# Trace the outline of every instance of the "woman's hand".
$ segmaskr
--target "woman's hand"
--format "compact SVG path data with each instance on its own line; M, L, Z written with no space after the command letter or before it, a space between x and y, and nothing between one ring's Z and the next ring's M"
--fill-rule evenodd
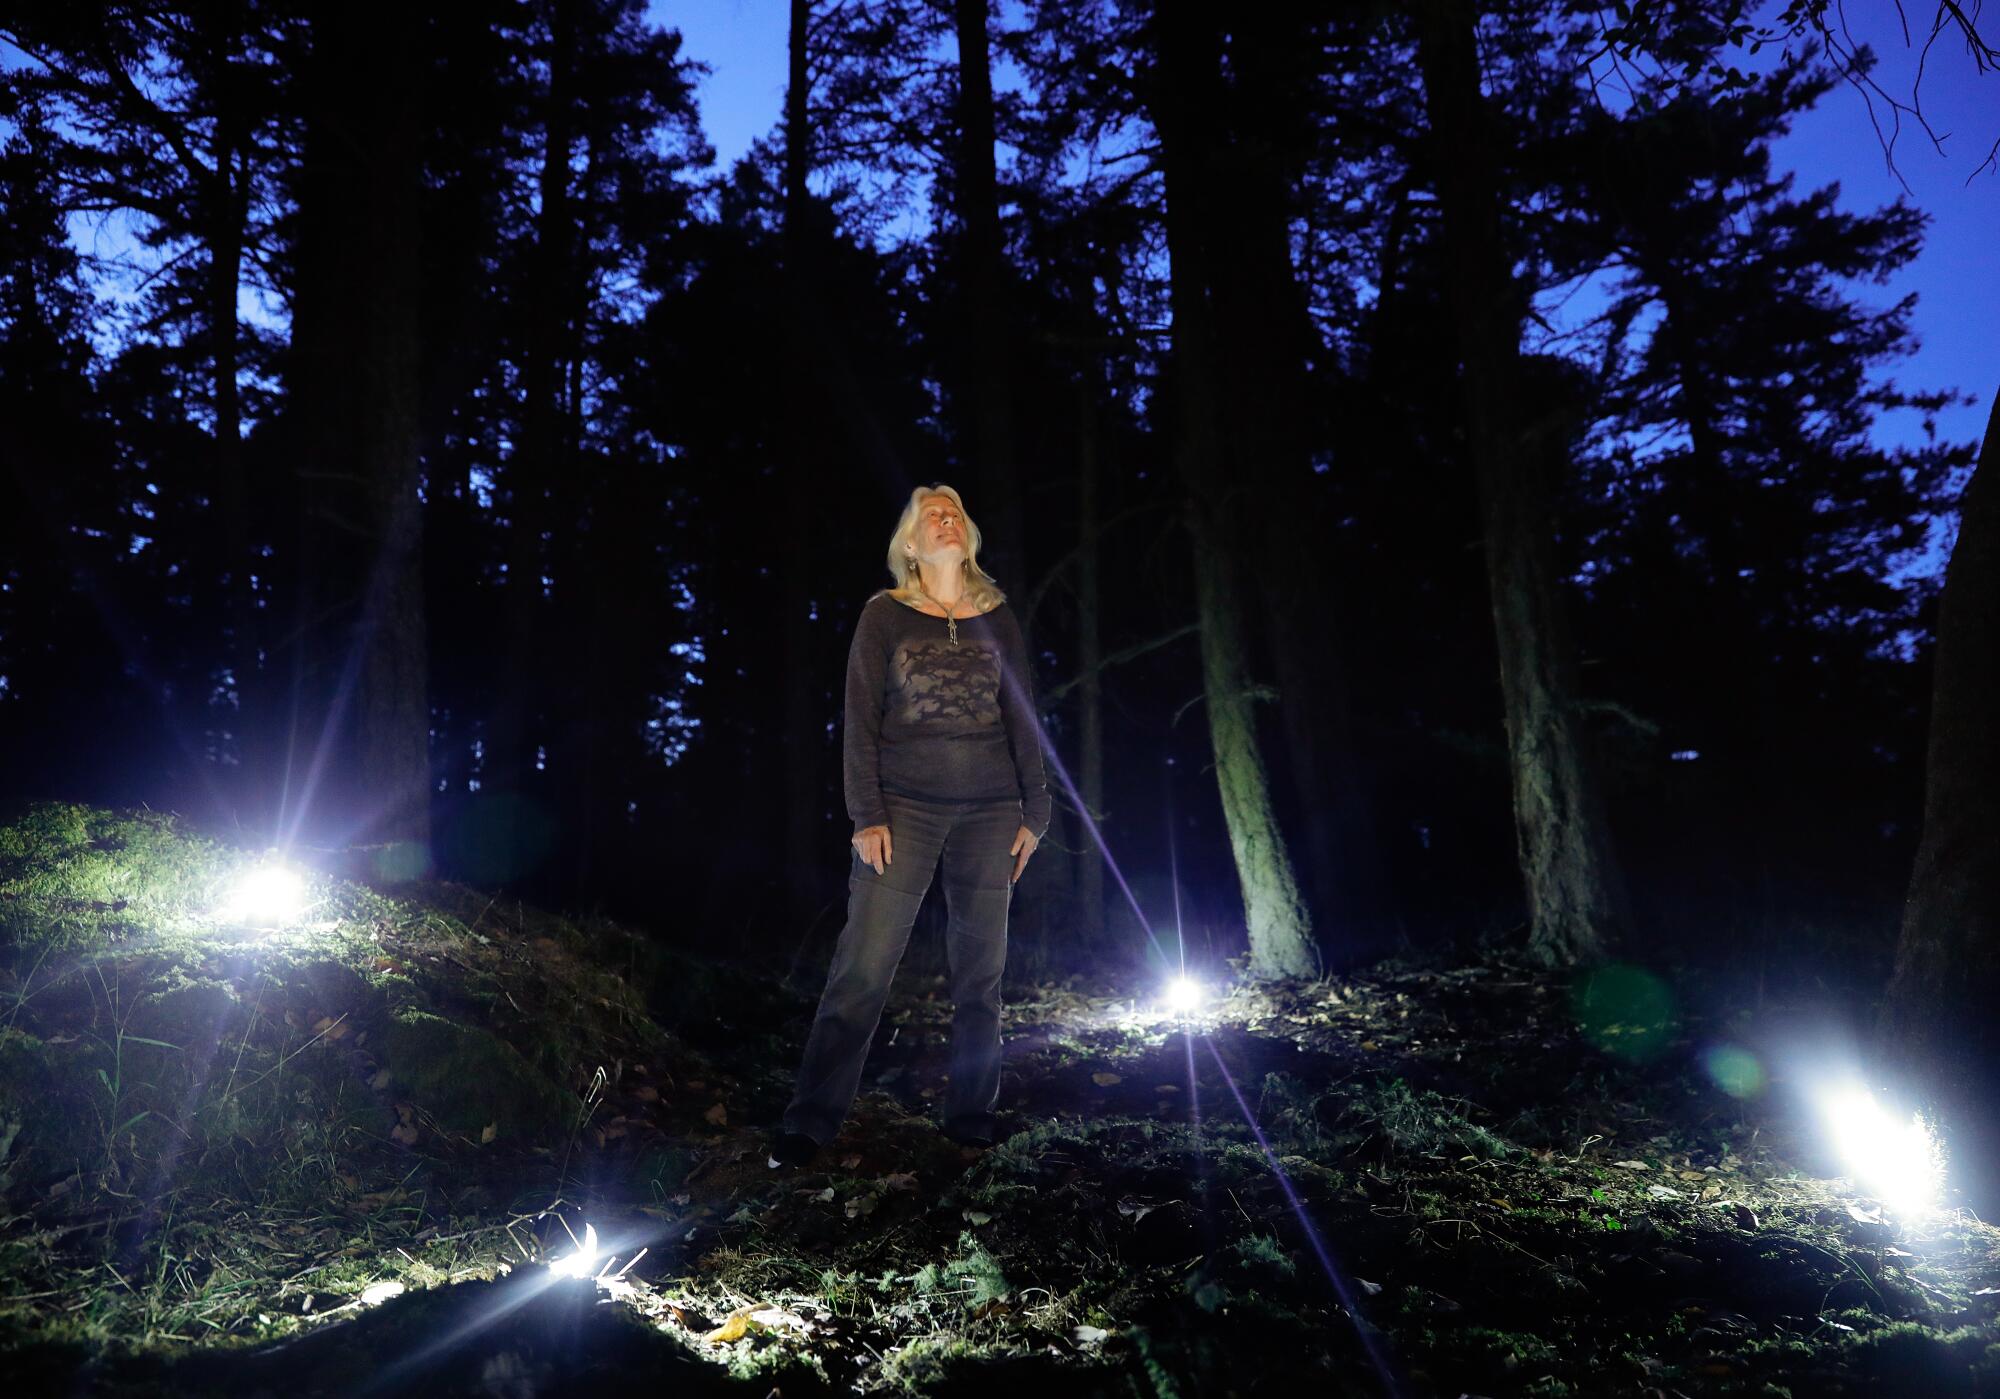
M1017 832L1009 852L1016 859L1010 883L1017 882L1030 858L1039 844L1039 838L1023 825Z
M876 825L863 828L852 836L851 844L864 864L870 865L879 876L884 873L886 865L892 862L892 840L889 825Z

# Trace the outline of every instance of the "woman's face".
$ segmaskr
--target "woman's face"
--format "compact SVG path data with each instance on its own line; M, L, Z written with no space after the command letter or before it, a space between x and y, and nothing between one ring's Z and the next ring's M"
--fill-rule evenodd
M962 513L950 498L942 495L931 495L921 501L914 542L918 557L927 563L958 562L966 556L968 533Z

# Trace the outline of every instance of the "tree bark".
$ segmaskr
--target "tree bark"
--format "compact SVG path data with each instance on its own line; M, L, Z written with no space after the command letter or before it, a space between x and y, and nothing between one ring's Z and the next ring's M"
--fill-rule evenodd
M810 0L791 0L785 127L782 241L786 298L783 463L784 505L790 542L780 567L781 638L786 668L783 680L784 824L783 828L785 917L789 926L800 926L816 914L821 883L816 874L827 863L819 841L826 827L821 815L826 798L824 713L815 696L824 693L812 627L812 555L806 543L814 537L814 472L810 466L815 357L811 306L816 293L810 268L814 243L811 227L809 82Z
M1529 443L1518 407L1522 381L1519 344L1525 297L1512 276L1503 231L1491 122L1480 91L1475 7L1467 0L1412 0L1446 252L1448 289L1458 330L1468 441L1479 497L1511 770L1518 857L1530 913L1529 955L1547 965L1568 965L1600 957L1629 924L1627 894L1615 860L1578 705L1576 662L1562 607L1552 533L1554 444Z
M494 713L487 730L481 774L483 789L510 793L534 782L536 749L545 735L541 710L545 690L540 662L548 646L543 578L551 563L542 535L552 532L549 492L561 480L565 439L562 404L566 357L572 339L575 241L571 167L575 144L573 112L577 39L574 0L544 0L549 26L549 77L542 158L538 175L539 207L526 296L529 311L520 346L522 393L520 436L507 460L508 506L506 610L508 647Z
M268 835L269 783L259 641L252 575L259 567L252 552L252 515L242 447L239 302L247 203L236 167L235 121L218 120L214 171L209 181L210 261L207 289L207 316L212 359L216 465L222 511L233 678L237 704L235 735L240 763L237 779L237 817L261 835ZM217 95L217 103L226 114L233 98L225 86Z
M318 830L382 847L369 872L387 878L413 877L428 864L430 798L427 635L422 580L418 381L417 268L421 179L416 19L406 7L328 1L312 10L312 102L300 213L300 288L293 326L309 509L308 580L333 623L314 625L311 648L321 664L303 677L300 701L321 718L312 762L325 777L309 820Z
M1085 810L1085 833L1079 849L1077 875L1078 942L1092 951L1102 949L1105 933L1105 865L1098 841L1100 824L1105 820L1100 551L1101 519L1099 441L1094 387L1087 374L1078 381L1078 539L1076 564L1077 654L1081 677L1078 687L1079 799Z
M1238 570L1234 554L1221 432L1208 240L1215 221L1215 158L1202 115L1216 110L1218 53L1212 28L1188 6L1163 2L1153 9L1160 56L1153 88L1166 189L1174 382L1180 420L1176 456L1187 489L1186 522L1192 545L1205 698L1220 797L1244 900L1252 976L1261 979L1311 975L1318 971L1309 919L1270 798L1268 779L1257 738Z
M1949 563L1938 616L1923 832L1907 894L1893 972L1878 1024L1878 1047L1908 1102L1931 1117L1946 1144L1952 1178L1983 1214L2000 1204L2000 1023L1993 1010L2000 1001L2000 725L1995 722L1994 696L2000 692L2000 394L1996 394L1978 464L1962 501L1959 534Z
M983 537L981 563L997 577L1024 582L1021 496L1013 439L1010 362L1012 321L1007 311L995 157L995 122L990 66L987 0L953 0L958 56L958 150L956 185L962 242L963 316L961 327L970 379L972 453L978 497L974 507Z
M1312 514L1309 406L1314 394L1310 366L1324 355L1292 260L1292 189L1302 145L1293 104L1302 99L1299 51L1314 35L1300 12L1254 7L1231 19L1231 66L1227 119L1236 143L1231 149L1228 254L1215 258L1217 330L1226 385L1225 419L1231 478L1257 490L1274 516L1305 526ZM1327 588L1327 570L1308 553L1285 549L1255 563L1261 627L1276 679L1290 781L1302 830L1306 884L1321 944L1347 963L1373 959L1386 941L1391 918L1339 652L1345 598Z

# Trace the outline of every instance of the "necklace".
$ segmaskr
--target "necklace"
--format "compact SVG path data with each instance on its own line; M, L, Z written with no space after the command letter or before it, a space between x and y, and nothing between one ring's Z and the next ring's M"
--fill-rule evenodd
M956 604L948 605L941 602L925 593L926 597L941 609L948 624L948 632L950 644L955 648L958 644L958 634L956 625L955 608Z

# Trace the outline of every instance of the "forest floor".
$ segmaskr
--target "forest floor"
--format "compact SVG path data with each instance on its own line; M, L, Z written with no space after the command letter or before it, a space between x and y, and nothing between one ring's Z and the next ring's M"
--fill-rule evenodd
M2000 1394L2000 1233L1956 1209L1902 1220L1836 1172L1783 1046L1814 1043L1810 1005L1753 1000L1712 975L1616 966L1579 982L1503 961L1467 966L1392 964L1316 982L1230 989L1192 1019L1167 1016L1130 988L1069 984L1009 994L1003 1141L982 1153L946 1141L929 1111L944 1083L950 1011L941 983L912 969L898 985L849 1128L811 1168L772 1171L764 1158L812 1006L772 974L685 959L610 923L562 919L450 885L386 895L320 876L304 921L275 932L233 926L213 910L245 857L158 817L45 806L0 829L0 1353L10 1393L557 1396L662 1382L701 1394L948 1393L1032 1387L1042 1396ZM603 1258L597 1279L552 1270L594 1234Z

